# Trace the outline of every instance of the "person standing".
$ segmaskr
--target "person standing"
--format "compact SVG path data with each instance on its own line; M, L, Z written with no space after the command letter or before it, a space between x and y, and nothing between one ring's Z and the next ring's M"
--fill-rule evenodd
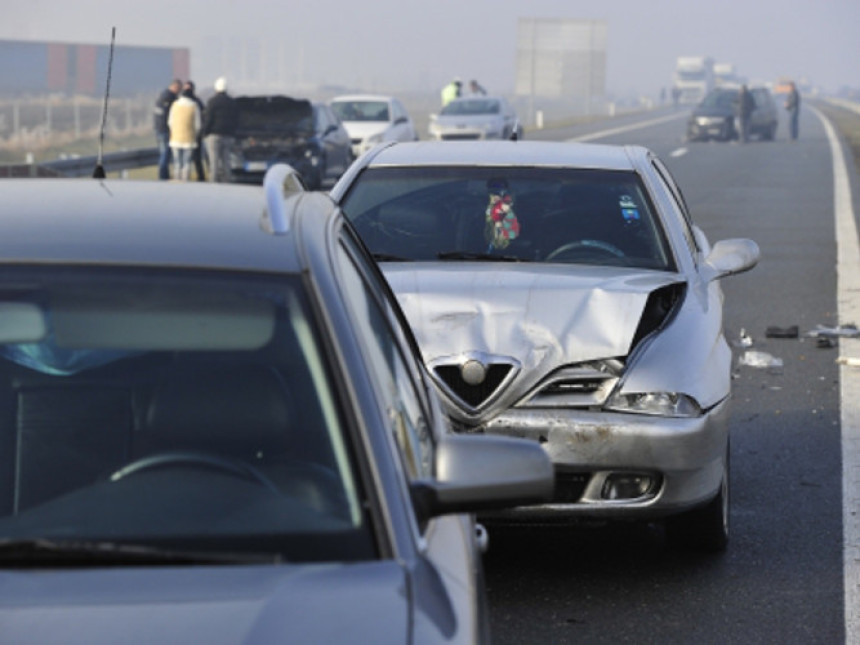
M205 181L206 179L203 158L202 128L199 127L196 142L197 144L192 153L192 159L195 169L196 177L197 181ZM201 119L205 119L205 110L203 102L195 93L195 85L193 81L189 80L185 82L183 89L188 91L190 97L197 105L201 115Z
M182 87L180 79L174 79L166 89L162 91L156 100L154 107L154 128L159 152L158 169L158 179L163 180L170 179L170 172L171 150L169 146L170 132L168 125L168 114L173 103L177 98Z
M190 177L190 169L194 150L197 146L197 138L202 126L200 110L192 97L192 92L186 88L171 106L168 116L168 126L170 130L170 146L174 159L175 168L174 178L183 181L188 181Z
M238 125L238 110L234 99L227 92L227 83L225 77L220 77L215 82L214 86L216 93L206 104L203 128L203 136L210 167L209 180L213 182L225 182L229 180L229 157Z
M462 81L458 78L456 78L447 85L441 90L441 99L442 107L444 107L453 100L461 96Z
M789 127L791 140L796 140L798 136L799 123L800 96L798 91L794 82L789 82L789 90L785 102L785 107L789 114Z
M474 79L470 81L470 91L472 95L479 95L483 96L487 94L486 90L478 81Z
M746 143L749 137L749 129L750 119L755 105L753 97L744 83L739 90L738 101L738 108L739 130L738 134L741 142Z

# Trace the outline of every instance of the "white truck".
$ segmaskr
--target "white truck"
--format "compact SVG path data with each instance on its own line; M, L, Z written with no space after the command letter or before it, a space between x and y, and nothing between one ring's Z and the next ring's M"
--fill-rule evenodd
M741 84L741 79L737 72L736 66L732 63L715 63L713 67L714 73L714 80L715 86L732 85Z
M673 88L673 94L681 104L697 104L714 86L714 63L712 58L707 56L682 56L677 59Z

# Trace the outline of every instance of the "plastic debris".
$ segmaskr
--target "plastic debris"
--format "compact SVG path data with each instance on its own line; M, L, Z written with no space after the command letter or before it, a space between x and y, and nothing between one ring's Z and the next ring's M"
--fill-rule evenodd
M741 355L738 361L738 365L744 365L757 368L783 368L783 360L768 353L754 350L750 350Z
M751 336L747 332L744 328L741 327L738 340L735 343L736 346L745 348L753 346L753 340Z
M816 347L824 349L835 348L837 344L837 340L835 338L822 336L816 338Z
M807 332L807 336L814 337L825 337L834 338L838 337L853 338L860 338L860 330L854 323L851 323L830 328L818 325L812 330Z
M769 338L799 338L799 328L796 324L788 327L782 327L770 326L766 328L765 336Z

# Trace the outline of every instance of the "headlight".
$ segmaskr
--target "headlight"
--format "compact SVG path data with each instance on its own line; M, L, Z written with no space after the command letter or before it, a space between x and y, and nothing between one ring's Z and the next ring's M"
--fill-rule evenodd
M717 125L722 123L725 119L722 117L705 116L696 117L696 123L700 126L706 127L712 125Z
M607 401L605 408L612 411L637 414L671 417L699 417L702 413L701 407L694 399L684 394L671 392L657 392L652 393L615 394Z

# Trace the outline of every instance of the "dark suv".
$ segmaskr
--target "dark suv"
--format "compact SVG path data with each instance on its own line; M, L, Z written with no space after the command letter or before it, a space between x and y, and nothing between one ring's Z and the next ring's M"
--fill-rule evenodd
M339 178L353 160L351 141L341 122L327 105L280 95L237 96L239 120L235 143L230 158L230 180L239 183L261 183L267 169L277 163L289 163L300 175L309 189L317 190Z
M730 141L738 138L738 131L736 122L738 111L739 89L735 87L721 87L711 91L693 111L688 121L687 130L687 140L710 140ZM774 140L778 125L778 112L770 91L764 87L752 87L750 89L755 105L750 121L750 134L765 140Z

